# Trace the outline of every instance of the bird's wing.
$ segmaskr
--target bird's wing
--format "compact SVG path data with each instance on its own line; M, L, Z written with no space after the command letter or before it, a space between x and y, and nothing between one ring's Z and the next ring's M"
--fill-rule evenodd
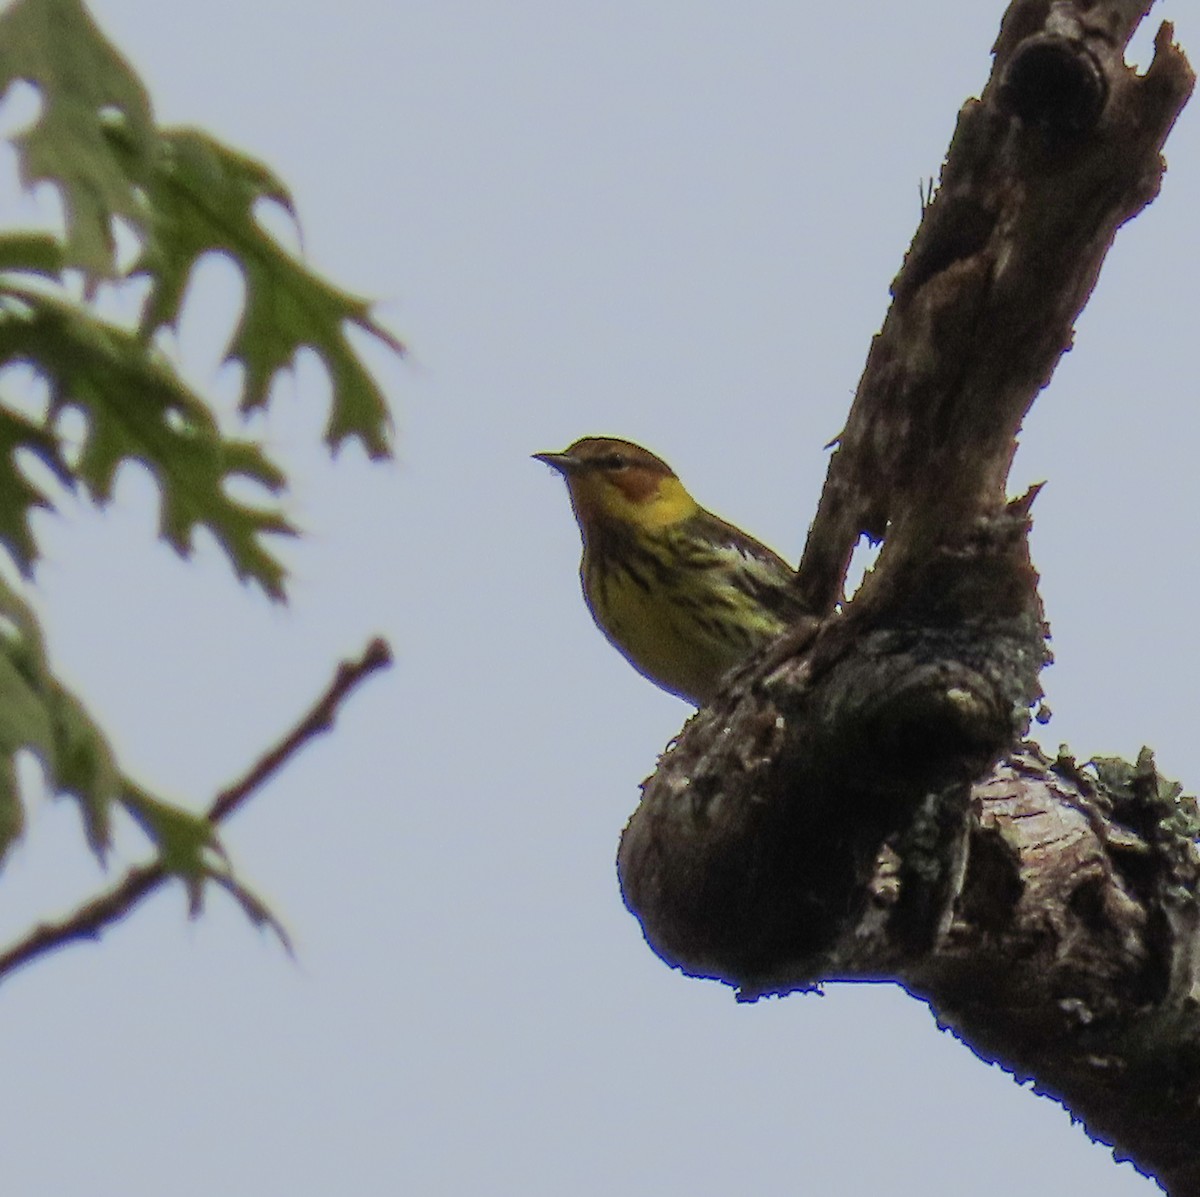
M731 578L738 577L737 585L785 623L790 623L806 611L795 589L795 572L785 560L768 547L721 518L703 509L689 521L692 525L686 541L695 555L697 565L722 568Z

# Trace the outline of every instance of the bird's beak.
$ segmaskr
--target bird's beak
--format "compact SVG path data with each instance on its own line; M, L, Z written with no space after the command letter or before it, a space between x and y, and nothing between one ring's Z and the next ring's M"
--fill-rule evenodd
M546 464L561 474L567 475L576 470L580 464L579 458L567 452L540 452L532 455L533 458Z

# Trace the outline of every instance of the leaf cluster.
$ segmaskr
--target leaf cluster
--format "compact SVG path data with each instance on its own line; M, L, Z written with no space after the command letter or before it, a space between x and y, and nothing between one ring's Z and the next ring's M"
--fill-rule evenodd
M77 799L88 844L103 859L115 805L125 809L151 838L163 866L188 880L196 904L205 877L230 887L248 911L262 911L255 898L230 880L210 822L145 791L124 774L98 724L50 671L37 618L18 588L40 559L33 513L73 493L105 506L123 466L138 463L153 477L160 499L159 533L183 557L191 553L197 529L209 532L239 578L282 601L286 574L270 539L296 532L281 502L288 482L284 470L241 425L236 436L223 429L208 401L187 383L163 348L165 332L177 331L189 278L202 256L222 253L236 264L244 281L244 304L225 359L240 368L242 417L268 405L274 380L304 347L318 354L333 383L325 439L331 451L355 439L372 459L389 455L391 426L382 390L347 340L347 326L354 325L400 353L402 345L372 317L369 304L317 276L270 235L257 218L261 204L272 203L295 215L288 189L269 168L198 130L157 126L145 87L118 50L105 38L80 0L16 0L0 13L0 98L19 80L36 88L41 112L13 141L23 187L52 186L62 199L62 234L0 229L0 547L13 565L11 585L0 576L0 861L25 822L16 761L23 750L37 757L50 790ZM122 288L141 294L140 318L129 327L101 315L97 298ZM133 255L117 253L120 230L133 238Z

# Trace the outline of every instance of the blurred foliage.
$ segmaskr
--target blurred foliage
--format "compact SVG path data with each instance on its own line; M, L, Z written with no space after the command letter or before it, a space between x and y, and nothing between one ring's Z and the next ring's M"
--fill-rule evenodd
M177 330L188 279L201 256L215 251L232 259L244 278L243 310L225 357L241 367L243 417L268 404L274 379L307 346L321 358L333 384L325 439L332 451L355 439L372 459L390 454L391 426L383 393L346 338L347 325L357 325L399 354L403 346L372 318L369 304L330 285L287 251L259 223L255 210L266 201L295 216L290 194L268 167L196 130L158 128L145 87L78 0L16 0L0 13L0 97L21 80L37 89L40 114L12 143L25 189L49 183L62 197L63 234L0 230L0 545L15 567L10 585L0 574L0 862L25 825L16 758L25 751L37 758L50 791L76 799L89 845L102 861L109 844L113 805L122 807L147 834L165 867L186 881L197 909L202 883L210 878L231 891L253 918L268 918L260 901L231 878L209 821L142 790L122 770L97 722L49 671L38 619L16 587L40 559L31 512L74 492L102 506L111 499L120 467L133 461L147 468L160 491L160 534L180 555L189 556L197 528L210 532L238 577L282 601L287 578L268 538L295 533L281 502L287 475L256 439L223 431L208 400L189 386L159 344L161 330ZM95 301L102 290L125 288L143 296L135 327L126 327L102 317ZM118 226L136 240L130 266L118 261ZM239 494L256 494L256 502L233 497L228 484L237 478Z

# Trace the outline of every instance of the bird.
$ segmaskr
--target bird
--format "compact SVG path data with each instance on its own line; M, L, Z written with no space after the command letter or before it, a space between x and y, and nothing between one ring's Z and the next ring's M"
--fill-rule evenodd
M795 572L782 557L754 538L699 505L662 458L635 443L611 437L590 436L577 440L564 451L532 454L564 477L582 538L581 583L585 601L598 628L637 671L663 689L699 707L713 700L730 670L809 613L795 589Z

